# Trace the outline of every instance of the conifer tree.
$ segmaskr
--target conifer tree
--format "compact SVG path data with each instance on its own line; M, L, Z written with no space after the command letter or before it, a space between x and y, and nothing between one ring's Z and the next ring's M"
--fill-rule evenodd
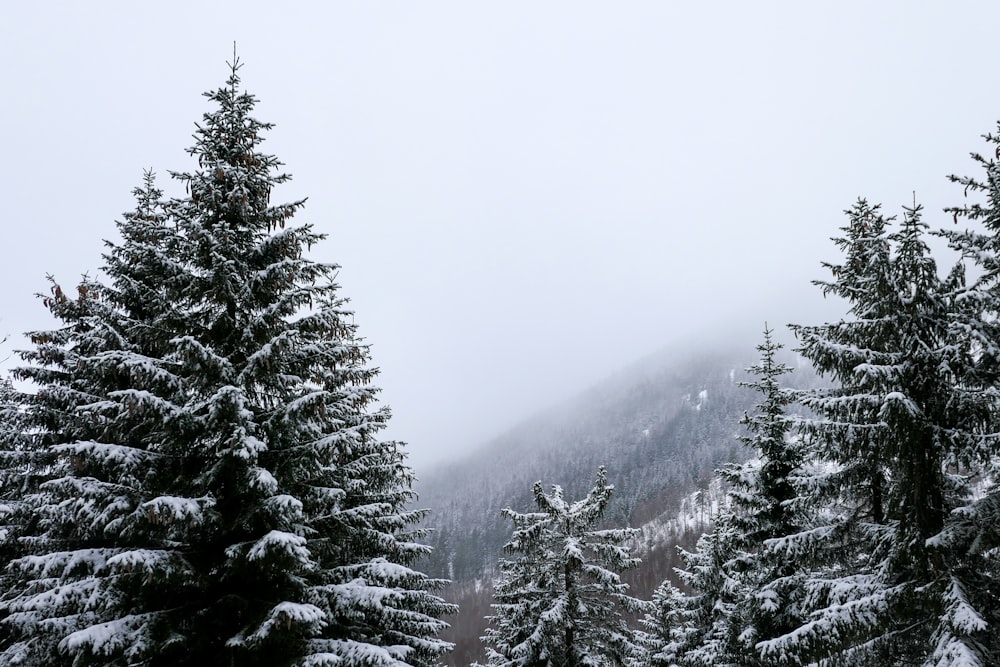
M968 350L969 360L958 377L966 401L977 403L983 415L984 428L978 439L968 442L962 456L956 456L951 466L975 484L977 492L952 512L938 546L966 563L966 576L972 583L967 587L956 586L949 622L935 638L939 655L964 656L969 635L985 637L979 651L1000 663L1000 615L995 601L1000 599L1000 486L1000 430L997 419L997 389L1000 383L1000 268L1000 134L987 133L983 136L989 151L970 155L982 171L980 176L949 176L950 180L962 186L966 202L948 209L956 225L961 218L973 223L972 229L944 229L938 233L975 268L972 280L953 284L953 328ZM994 610L992 614L971 613L984 605Z
M747 371L757 379L742 385L760 393L761 397L753 412L744 415L743 422L748 432L740 438L756 457L745 464L726 466L721 475L730 484L728 510L733 515L730 520L737 536L736 553L726 567L740 580L742 593L738 605L734 643L739 644L743 662L749 664L757 642L784 635L802 623L800 567L772 549L774 543L803 530L808 525L809 493L798 484L804 473L805 458L801 439L789 437L793 421L784 412L791 399L790 392L781 386L779 379L793 369L775 359L782 346L773 340L772 331L765 327L763 342L757 346L761 360Z
M138 208L119 225L123 241L105 254L107 284L86 280L71 300L57 288L48 305L65 326L36 335L21 376L40 386L31 414L37 434L31 453L47 476L29 498L28 553L13 562L14 581L2 599L16 637L4 654L25 664L244 665L431 665L450 646L435 637L451 607L430 591L440 584L409 567L426 551L413 527L423 512L410 510L412 476L399 443L377 439L390 413L375 406L374 370L334 279L337 266L308 259L305 251L324 238L309 226L289 224L304 202L271 205L272 189L287 180L277 159L258 150L269 125L252 117L256 98L242 91L235 59L226 85L206 95L215 106L198 127L191 152L198 168L173 174L188 196L164 201L150 174L138 192Z
M827 659L846 664L941 664L986 665L992 662L983 645L987 607L973 600L974 581L969 578L968 563L940 545L941 535L952 513L971 496L970 481L953 467L980 438L984 415L980 402L969 399L957 381L968 361L967 348L955 339L951 318L953 286L961 282L961 272L954 272L946 283L941 281L923 238L925 231L919 206L906 209L901 228L893 234L878 209L861 200L850 212L845 237L837 241L847 254L844 265L830 265L835 280L821 284L824 290L846 299L854 319L816 327L794 327L804 356L837 386L802 394L801 401L821 418L804 422L805 433L832 459L831 472L814 480L813 487L842 508L829 523L783 540L787 556L814 563L804 602L813 611L809 622L781 637L761 643L765 655L775 661Z
M694 552L681 550L685 568L676 570L680 580L693 592L681 600L681 610L678 616L681 623L680 638L675 651L677 663L685 667L732 667L740 663L745 654L741 654L738 640L738 604L748 594L731 566L736 553L737 536L730 512L724 510L715 514L712 532L700 536ZM669 628L660 634L666 638L671 634Z
M564 499L562 488L554 484L551 494L545 494L540 481L532 489L539 512L519 513L507 508L502 513L514 522L514 534L504 550L518 558L499 562L500 575L494 585L495 605L485 637L489 665L526 667L530 666L573 667L627 664L637 656L636 639L622 614L642 610L643 604L627 594L628 585L620 581L620 573L639 564L623 544L637 532L632 529L598 529L613 489L602 466L587 497L572 503Z
M642 630L636 635L641 651L633 663L634 667L674 667L679 664L678 655L685 646L690 644L689 637L692 628L686 623L685 611L688 607L688 598L667 578L654 591L646 612L641 620Z
M0 378L0 563L8 563L21 555L18 528L23 515L22 504L25 493L25 483L29 478L28 471L22 465L24 445L24 428L22 422L23 399L15 389L10 378ZM13 641L10 629L0 623L0 648ZM5 590L8 579L6 568L0 568L0 591Z
M18 467L24 446L24 427L22 419L23 398L15 388L9 377L2 377L0 381L0 543L7 549L12 541L9 532L13 526L7 523L13 516L23 494L22 486L26 471ZM2 562L9 562L9 557Z
M112 381L87 362L116 346L115 319L91 280L85 279L72 299L53 281L44 303L63 326L57 329L29 334L36 348L21 355L34 365L14 371L20 378L36 382L39 390L31 397L23 420L24 448L9 453L11 466L24 476L19 488L20 500L13 512L11 530L15 537L17 557L9 563L3 598L5 622L3 657L14 665L70 664L63 641L73 633L115 617L119 598L101 585L110 579L98 576L108 562L125 551L126 540L105 536L105 530L137 501L133 480L119 468L125 461L137 462L113 443L95 439L103 424L81 416L86 407L103 399ZM95 456L80 455L87 450Z
M787 437L793 421L783 412L791 393L780 386L780 377L792 370L774 357L782 346L773 341L771 330L765 328L760 361L747 370L758 379L742 385L761 392L761 401L752 413L745 414L742 421L748 432L739 438L757 456L743 464L731 464L719 472L728 485L725 499L713 518L713 531L701 537L694 552L681 551L686 568L677 572L692 593L684 597L666 581L653 603L655 611L644 620L656 650L680 665L701 666L770 664L768 660L756 654L755 644L762 639L781 636L801 623L801 569L771 549L772 542L798 533L803 528L806 502L796 480L803 475L804 458L800 443Z

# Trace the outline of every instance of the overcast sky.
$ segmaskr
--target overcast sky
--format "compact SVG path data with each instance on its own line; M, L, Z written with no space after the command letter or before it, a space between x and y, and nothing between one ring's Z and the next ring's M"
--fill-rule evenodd
M3 196L0 332L10 334L3 356L25 344L19 333L53 324L33 293L46 289L46 272L67 284L101 267L102 238L115 238L115 220L133 205L131 191L147 167L159 172L168 194L181 194L165 173L194 167L186 153L195 123L209 108L200 93L223 84L236 40L246 87L260 98L256 117L277 124L263 147L284 161L294 180L274 194L279 201L310 197L299 219L330 235L312 256L341 264L340 282L381 372L382 397L395 411L390 436L406 440L416 469L481 443L542 407L560 401L681 337L827 318L830 307L809 280L825 277L819 262L839 258L830 240L855 197L867 196L896 213L917 194L933 227L952 223L940 210L963 195L944 175L973 171L968 155L1000 116L996 39L1000 3L976 2L448 2L10 2L0 23L0 192Z

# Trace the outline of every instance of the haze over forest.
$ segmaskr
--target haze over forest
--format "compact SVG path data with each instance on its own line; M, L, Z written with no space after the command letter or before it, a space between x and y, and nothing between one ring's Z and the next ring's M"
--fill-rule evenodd
M24 346L22 332L47 326L47 314L32 294L45 291L47 272L67 283L100 267L99 255L146 167L159 171L169 195L166 170L183 168L204 92L217 84L236 41L249 87L261 97L259 115L277 124L266 143L295 178L282 189L283 198L310 197L303 215L331 238L314 249L316 259L342 264L339 278L381 372L382 399L393 408L391 435L405 441L417 470L489 440L513 424L683 337L739 333L752 341L765 320L775 326L840 314L812 288L844 210L861 194L897 213L917 195L933 226L951 224L939 211L962 195L943 176L964 171L978 135L992 128L1000 101L994 79L991 29L999 9L984 3L634 3L558 2L485 6L456 2L295 4L178 2L168 8L119 4L11 7L0 29L2 124L9 158L0 167L5 194L7 260L0 267L4 289L0 332L11 335L0 358Z
M261 2L12 9L0 30L4 126L5 261L0 264L0 665L395 667L777 667L810 664L988 667L1000 661L1000 169L1000 108L992 34L1000 8L960 3L714 4L558 2L488 6L437 2L280 6Z

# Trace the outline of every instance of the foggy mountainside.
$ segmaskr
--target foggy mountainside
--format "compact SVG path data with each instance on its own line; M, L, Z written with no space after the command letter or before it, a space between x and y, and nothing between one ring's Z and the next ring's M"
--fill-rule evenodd
M649 600L654 588L681 565L675 545L691 548L706 527L710 510L722 495L714 471L726 463L744 461L749 454L737 438L743 413L751 409L758 397L739 383L747 379L745 368L753 362L753 341L740 350L722 345L713 349L671 349L646 358L564 404L531 418L484 446L477 454L423 473L417 486L421 507L431 508L426 523L434 531L425 539L435 550L423 566L428 575L454 580L444 596L459 604L459 614L449 619L452 629L443 636L456 644L456 650L443 658L450 664L463 665L480 658L480 639L493 598L490 584L497 560L511 536L511 522L500 515L503 507L525 512L532 507L531 486L540 479L546 490L559 483L570 497L581 497L602 464L615 490L605 515L608 525L641 527L637 552L643 563L625 576L635 596ZM820 383L808 365L797 366L793 353L786 353L785 362L797 368L787 378L788 386L803 387Z
M0 667L1000 667L1000 120L1000 87L989 85L1000 3L769 3L533 3L530 15L501 3L223 3L150 9L137 2L110 13L69 2L57 12L11 2L3 87L7 185L0 370Z

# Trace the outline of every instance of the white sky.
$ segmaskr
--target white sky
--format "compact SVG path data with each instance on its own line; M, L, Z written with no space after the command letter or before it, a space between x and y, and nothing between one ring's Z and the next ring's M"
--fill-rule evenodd
M294 179L275 199L311 198L300 218L331 236L312 256L343 265L339 280L382 372L379 384L395 415L389 435L408 441L416 468L468 448L682 336L746 330L750 350L765 319L775 325L836 317L809 279L826 278L819 261L840 259L829 239L843 222L842 210L863 194L894 213L916 193L932 226L952 224L940 209L963 195L944 175L973 171L968 155L1000 116L995 26L1000 24L1000 3L974 2L467 2L65 2L6 5L0 27L0 192L3 196L0 333L10 333L4 354L25 345L18 333L53 324L33 293L46 289L46 272L71 286L82 272L100 268L100 254L145 167L158 171L169 194L178 194L165 172L189 169L192 126L209 108L200 93L223 84L234 40L238 43L245 86L260 98L257 117L277 124L264 147L285 162Z

